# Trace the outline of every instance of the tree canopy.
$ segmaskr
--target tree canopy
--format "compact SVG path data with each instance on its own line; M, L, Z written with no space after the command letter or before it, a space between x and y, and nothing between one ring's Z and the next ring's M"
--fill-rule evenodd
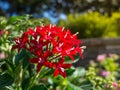
M94 11L98 11L103 14L106 13L109 15L107 16L111 16L111 13L114 11L119 11L120 9L120 0L13 0L15 1L11 0L0 0L0 8L1 6L0 11L0 15L3 15L12 16L13 14L22 15L26 13L35 15L39 17L42 17L43 16L43 12L47 11L51 11L48 13L55 17L59 15L59 13L69 14L70 13L82 13L90 10ZM6 4L7 6L6 8L2 8L5 7Z

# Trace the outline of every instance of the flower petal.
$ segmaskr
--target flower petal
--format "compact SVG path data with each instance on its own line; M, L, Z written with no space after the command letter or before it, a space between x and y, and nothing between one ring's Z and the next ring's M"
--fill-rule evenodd
M60 67L67 68L69 68L73 65L71 64L64 64Z
M38 63L39 58L38 60L38 58L35 58L28 60L32 63Z
M65 73L64 68L60 68L59 73L61 75L65 78L66 76L66 71Z
M35 34L34 33L34 30L30 28L28 28L28 32L27 30L26 34L31 35Z
M54 77L56 77L59 73L59 71L57 67L54 72Z
M10 49L13 50L19 47L18 45L15 45Z
M38 73L43 65L42 63L38 63L37 67L37 71Z

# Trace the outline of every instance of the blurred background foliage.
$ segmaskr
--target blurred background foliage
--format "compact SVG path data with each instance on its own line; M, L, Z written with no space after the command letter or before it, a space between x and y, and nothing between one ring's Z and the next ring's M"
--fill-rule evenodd
M67 20L59 20L59 21L58 25L63 26L67 27L65 28L70 28L73 33L78 32L79 32L79 38L89 38L104 37L116 37L120 36L120 13L114 12L111 17L106 16L108 15L103 15L97 12L88 12L90 13L81 14L83 15L79 14L70 14L67 16Z
M78 13L85 12L89 10L95 11L99 11L100 13L105 14L107 13L108 16L111 16L112 12L115 11L119 11L120 7L120 0L43 0L45 1L41 0L13 0L15 1L7 0L0 0L1 5L0 6L1 7L0 11L1 15L6 15L10 16L14 14L21 15L26 14L24 13L32 14L36 14L38 16L42 16L44 11L48 11L52 12L50 14L54 16L56 16L60 14L61 13L69 14L70 13Z
M7 0L0 0L0 16L4 16L8 18L12 16L17 16L27 14L32 15L36 20L39 18L48 18L47 21L48 21L47 23L57 24L57 25L61 26L61 25L71 29L74 34L76 31L80 33L79 36L79 38L87 38L106 37L118 37L120 34L120 29L119 31L120 25L120 0L43 0L13 0L15 1Z

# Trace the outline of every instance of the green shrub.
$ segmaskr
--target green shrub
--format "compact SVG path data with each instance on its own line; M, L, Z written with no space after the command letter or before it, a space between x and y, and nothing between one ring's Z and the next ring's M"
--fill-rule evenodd
M106 27L107 27L103 35L103 37L115 37L120 36L120 13L114 13L113 12L112 17L109 18L109 22L108 22Z
M61 26L65 26L67 28L69 27L72 31L73 33L78 32L79 32L79 38L89 38L104 37L116 37L120 35L120 29L119 31L120 25L120 13L114 13L113 12L112 17L108 17L105 15L103 15L97 12L89 12L91 13L79 14L70 14L67 16L67 20L60 20L58 24Z

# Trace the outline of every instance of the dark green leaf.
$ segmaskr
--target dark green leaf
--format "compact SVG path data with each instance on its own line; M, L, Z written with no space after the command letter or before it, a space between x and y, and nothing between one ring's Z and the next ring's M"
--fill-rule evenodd
M9 60L5 60L5 62L6 62L9 69L10 70L14 71L15 69L14 64Z
M66 70L66 72L67 76L68 76L72 75L75 70L75 68L73 67L71 68Z
M29 86L30 78L26 78L28 79L23 80L22 85L22 89L25 90L26 90L27 87L29 87L28 84Z
M32 87L30 90L47 90L47 89L42 83L41 85L37 85Z
M0 90L4 87L7 86L11 85L12 84L14 80L11 76L12 75L10 75L6 73L2 74L0 76Z
M14 62L17 66L19 64L22 59L23 67L23 68L27 66L29 63L30 56L27 54L31 54L25 51L27 50L23 49L19 52L21 53L18 53L15 57Z
M48 76L53 74L54 70L53 69L49 69L48 72L45 73L44 76Z
M0 68L4 71L8 69L6 64L4 64L6 63L2 64Z

